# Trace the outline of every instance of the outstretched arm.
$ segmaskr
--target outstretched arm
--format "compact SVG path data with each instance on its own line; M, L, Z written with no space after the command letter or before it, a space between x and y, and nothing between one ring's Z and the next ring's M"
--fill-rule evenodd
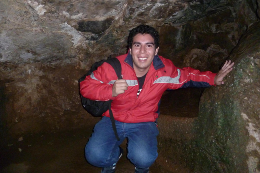
M226 75L230 72L232 71L234 64L235 63L230 60L228 60L228 62L227 60L221 69L217 74L215 77L214 81L216 85L220 85L225 83L224 82L223 80Z

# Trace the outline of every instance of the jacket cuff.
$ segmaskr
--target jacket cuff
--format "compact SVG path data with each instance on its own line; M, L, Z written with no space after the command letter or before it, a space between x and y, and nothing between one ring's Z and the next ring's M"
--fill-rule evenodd
M213 86L216 86L215 82L213 81L215 81L215 77L217 74L218 73L214 73L210 74L209 78L210 76L210 83L209 84Z

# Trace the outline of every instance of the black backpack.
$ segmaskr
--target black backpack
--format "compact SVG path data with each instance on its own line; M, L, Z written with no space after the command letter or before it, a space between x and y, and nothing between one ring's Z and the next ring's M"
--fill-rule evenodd
M84 97L80 94L81 101L82 105L86 111L95 117L103 116L101 115L108 110L109 110L110 118L112 123L113 129L118 140L119 140L115 125L115 122L111 108L111 104L112 100L106 101L95 101ZM117 75L118 79L122 79L121 74L121 65L118 59L116 58L109 58L106 60L102 60L94 63L91 67L89 71L83 76L79 79L79 83L81 82L89 75L105 62L109 63L114 69Z

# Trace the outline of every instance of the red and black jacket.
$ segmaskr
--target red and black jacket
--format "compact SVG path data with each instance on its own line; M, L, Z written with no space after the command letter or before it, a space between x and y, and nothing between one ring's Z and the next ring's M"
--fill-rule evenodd
M93 100L106 101L112 99L113 101L111 106L115 120L127 123L150 122L154 122L158 117L158 105L162 95L166 89L172 89L174 90L179 88L194 87L208 87L214 85L214 79L216 74L209 71L201 72L189 67L181 69L174 66L171 60L156 55L148 72L141 92L137 98L137 94L139 87L137 78L133 66L132 56L129 53L118 57L122 67L122 76L128 84L128 88L124 93L112 98L112 91L113 83L117 80L117 76L113 68L108 63L104 63L95 71L91 75L87 76L85 80L80 83L80 92L85 97ZM109 112L107 111L102 115L109 117Z

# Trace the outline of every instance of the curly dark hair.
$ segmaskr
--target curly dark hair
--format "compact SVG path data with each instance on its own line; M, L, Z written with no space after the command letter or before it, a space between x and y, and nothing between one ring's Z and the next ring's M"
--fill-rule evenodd
M140 25L136 27L131 30L130 30L127 42L128 46L127 44L127 49L131 48L132 47L133 39L134 36L140 33L143 34L150 34L154 39L155 44L155 48L158 48L159 46L159 35L158 31L154 28L148 25Z

